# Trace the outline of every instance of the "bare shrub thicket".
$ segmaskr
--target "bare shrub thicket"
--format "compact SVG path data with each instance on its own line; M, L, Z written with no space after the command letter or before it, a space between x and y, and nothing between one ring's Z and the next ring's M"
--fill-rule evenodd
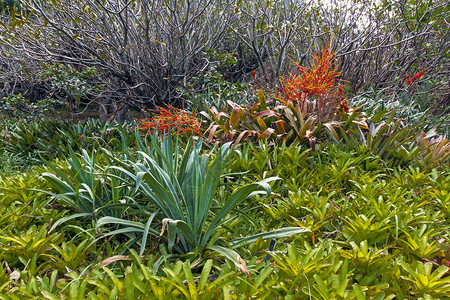
M442 98L448 91L449 57L449 7L446 1L418 1L414 3L385 0L376 5L371 1L337 1L325 7L316 3L290 0L277 1L257 0L244 1L232 0L129 0L91 0L69 1L21 0L22 13L3 17L0 36L2 49L0 77L3 97L11 92L14 85L28 91L34 86L45 86L45 81L39 76L43 62L52 64L58 62L79 69L95 66L103 84L101 90L92 90L86 98L99 106L102 118L121 118L128 109L163 104L180 104L185 88L195 89L195 84L190 84L190 78L209 72L219 64L220 54L232 55L236 62L219 69L226 80L233 82L247 80L253 71L275 83L280 75L289 71L290 59L305 64L313 52L331 40L341 62L340 69L354 94L369 85L384 88L399 85L406 72L412 73L423 68L435 79Z

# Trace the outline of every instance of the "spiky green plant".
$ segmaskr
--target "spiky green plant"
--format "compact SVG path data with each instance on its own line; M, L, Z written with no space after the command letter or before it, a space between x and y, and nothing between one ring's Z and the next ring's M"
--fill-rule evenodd
M156 208L156 212L145 223L110 217L104 217L98 220L97 226L109 224L119 225L124 227L108 234L128 232L138 232L142 235L141 254L144 250L148 234L155 235L167 234L169 252L173 250L179 253L185 253L201 250L213 245L218 237L214 235L219 226L223 224L229 217L229 213L236 205L257 194L270 194L271 189L269 183L280 178L272 177L240 187L230 193L220 209L213 210L216 194L225 168L235 153L230 150L230 143L224 144L214 158L214 151L207 154L201 154L202 140L195 143L191 138L188 142L182 155L178 149L178 138L174 144L171 136L165 136L159 144L156 132L151 137L151 147L144 151L139 152L140 160L136 162L123 162L121 167L110 167L124 173L132 183L135 190L140 192L143 198L141 204L146 203ZM285 228L261 235L262 238L282 237L297 233L308 231L304 228ZM162 221L162 228L161 233L155 231L151 226L155 217ZM235 246L241 245L253 241L255 237L249 237L235 241Z

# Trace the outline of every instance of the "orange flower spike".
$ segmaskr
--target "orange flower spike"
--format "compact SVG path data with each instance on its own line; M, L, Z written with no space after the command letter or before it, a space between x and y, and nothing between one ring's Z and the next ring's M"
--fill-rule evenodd
M286 101L295 102L293 101L304 102L307 96L322 95L332 92L336 86L335 85L337 78L340 74L337 70L338 66L333 67L335 60L335 53L332 52L329 46L328 46L323 49L321 54L317 52L312 56L312 61L308 68L300 66L296 61L291 60L298 68L298 75L290 74L289 77L282 77L280 87L278 90L277 97Z
M161 133L168 131L169 128L176 130L173 134L179 133L181 134L192 131L200 136L200 121L195 117L194 113L190 114L180 109L170 106L169 104L167 108L158 107L158 109L151 111L155 112L155 116L151 119L139 120L142 125L138 128L141 130L148 130L152 132L158 126L158 132Z
M300 77L301 89L302 91L310 95L316 95L323 94L327 93L330 88L334 85L336 79L340 74L340 72L337 72L337 65L335 68L331 68L335 59L335 54L331 52L331 51L328 45L322 52L321 56L316 53L313 57L313 61L309 69L301 67L301 71L303 76Z
M424 72L425 72L425 67L423 70L413 76L413 78L415 78L420 79Z

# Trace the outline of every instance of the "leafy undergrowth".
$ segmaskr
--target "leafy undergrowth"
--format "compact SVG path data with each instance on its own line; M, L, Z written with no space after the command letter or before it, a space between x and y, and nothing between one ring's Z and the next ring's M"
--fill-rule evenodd
M4 299L46 298L51 299L247 299L378 299L445 298L450 292L449 259L450 169L446 163L423 169L420 164L392 164L368 151L353 151L339 145L330 144L315 151L300 143L290 145L246 144L231 149L221 146L205 152L199 143L175 138L142 137L137 131L123 129L117 134L124 137L119 144L94 145L77 153L69 151L65 160L55 160L22 174L0 177L0 296ZM183 215L175 216L176 206L170 207L170 197L187 200ZM202 199L207 206L191 207L187 199Z
M231 100L227 113L208 106L203 125L194 113L169 107L156 110L153 119L139 120L140 125L87 121L81 125L65 122L5 123L0 138L2 171L0 179L0 299L376 299L442 299L450 295L450 239L448 235L450 215L450 144L446 136L439 136L422 114L413 117L374 104L352 108L339 83L334 53L326 47L307 69L297 64L298 72L281 79L281 86L275 91L257 91L257 102L240 105ZM421 77L421 72L408 81L415 84Z

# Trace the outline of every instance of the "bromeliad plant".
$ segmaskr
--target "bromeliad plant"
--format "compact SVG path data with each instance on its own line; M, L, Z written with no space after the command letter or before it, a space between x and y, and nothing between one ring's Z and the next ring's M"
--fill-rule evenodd
M208 141L217 140L235 141L235 145L247 137L255 137L260 140L269 140L291 144L297 141L304 142L314 148L318 138L323 138L322 129L335 141L339 140L338 127L344 127L345 131L352 127L354 131L368 128L364 115L361 111L362 106L354 109L348 106L342 95L342 87L337 84L337 78L340 74L335 63L335 55L327 46L321 55L316 54L315 59L310 68L305 68L298 65L300 71L298 75L291 74L280 79L280 87L269 101L262 91L258 91L258 103L246 106L240 106L228 100L228 104L232 107L231 115L213 108L207 108L207 112L201 112L210 122L209 127L205 133Z
M438 136L435 127L424 133L423 128L427 126L423 119L414 124L407 124L402 118L396 118L396 110L388 111L380 111L368 120L369 126L367 131L362 131L346 130L345 125L339 129L341 134L341 140L336 133L336 141L343 140L346 148L357 151L359 153L367 151L373 154L381 157L387 162L389 166L396 166L413 161L417 161L429 168L431 168L448 163L450 159L450 142L443 136Z
M219 112L214 108L207 108L207 112L200 112L210 123L205 135L208 142L215 140L228 141L226 142L234 141L235 144L239 144L242 140L249 139L266 140L275 141L280 143L285 142L290 145L296 142L306 143L313 149L318 138L325 138L323 131L331 137L333 141L337 142L341 139L340 135L350 130L357 132L368 128L364 114L359 107L354 109L350 108L344 104L335 109L336 112L324 119L320 119L318 115L311 111L309 107L315 107L315 104L308 101L301 103L296 103L279 99L282 102L275 105L273 100L267 100L265 95L262 91L258 91L258 95L259 103L255 103L251 106L243 107L230 101L228 102L233 109L231 113ZM342 132L337 128L341 127L345 130Z
M336 57L334 52L332 52L329 45L322 50L321 56L317 52L314 56L309 68L301 66L293 60L293 62L298 68L298 72L289 74L289 76L280 78L280 85L276 99L284 100L283 102L301 103L302 104L308 102L313 105L312 109L318 114L323 114L332 113L336 108L344 99L342 96L343 90L342 86L337 83L341 72L337 71L338 65L335 61ZM329 111L324 112L325 108Z
M206 107L207 112L200 112L210 123L209 128L204 132L207 137L207 141L210 142L214 140L225 140L228 142L235 141L236 146L242 140L248 137L256 136L259 140L264 140L268 138L277 138L277 131L269 126L281 117L279 114L269 108L268 105L272 101L267 101L263 91L258 91L258 95L259 103L254 103L250 106L242 106L230 101L227 102L232 108L231 115L224 112L219 112L213 107L210 109Z
M54 121L17 122L5 128L0 135L0 148L14 155L15 161L26 165L43 163L42 158L49 160L57 158L68 157L71 148L74 152L78 152L83 149L88 150L92 150L95 146L107 147L116 150L121 148L122 132L129 127L134 126L134 124L127 122L120 124L116 122L103 122L99 120L90 119L82 122Z

